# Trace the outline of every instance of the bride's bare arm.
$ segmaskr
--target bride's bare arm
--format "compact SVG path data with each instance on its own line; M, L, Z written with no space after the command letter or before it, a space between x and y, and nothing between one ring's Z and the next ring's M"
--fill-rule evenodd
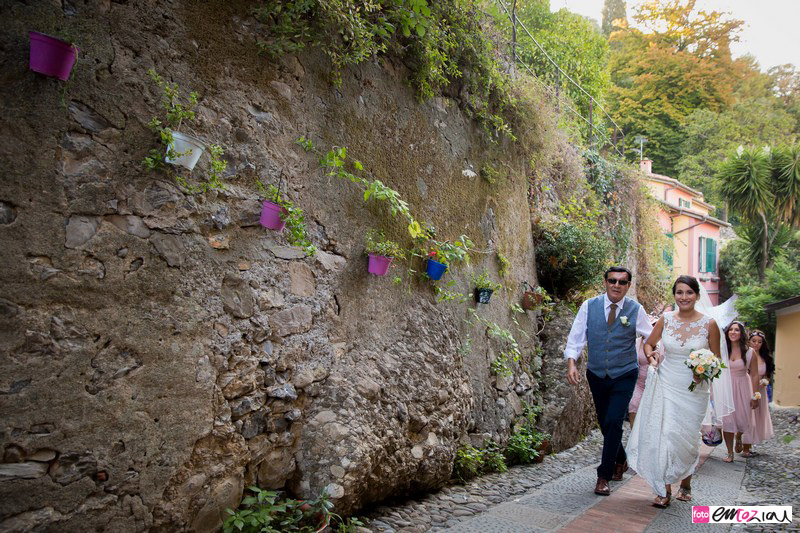
M655 325L650 335L643 346L644 353L651 365L655 359L656 363L659 356L655 353L656 347L661 338L663 331L664 319L663 315Z
M719 358L721 358L721 350L720 346L721 336L719 328L715 321L713 319L709 321L708 332L708 342L710 350Z

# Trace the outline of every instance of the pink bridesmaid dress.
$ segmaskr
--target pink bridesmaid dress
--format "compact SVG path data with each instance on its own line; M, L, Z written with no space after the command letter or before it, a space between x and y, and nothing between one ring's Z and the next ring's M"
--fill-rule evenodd
M636 348L639 367L639 372L637 381L633 395L629 404L628 413L635 413L637 412L644 391L649 363L643 349L644 341L641 337L636 340ZM660 364L664 358L664 353L661 343L658 343L656 351L656 355Z
M749 432L744 433L742 437L742 442L746 444L759 444L774 436L774 431L769 410L767 390L767 386L763 386L759 384L759 391L761 395L758 406L753 412L755 421L754 425ZM766 364L757 354L753 354L757 356L758 364L759 381L766 376Z
M744 359L740 358L730 362L730 367L734 405L735 411L723 417L723 431L730 433L740 433L744 434L750 431L755 424L754 411L751 407L750 402L753 394L751 378L747 371L745 360L749 360L749 357L752 350L748 349Z

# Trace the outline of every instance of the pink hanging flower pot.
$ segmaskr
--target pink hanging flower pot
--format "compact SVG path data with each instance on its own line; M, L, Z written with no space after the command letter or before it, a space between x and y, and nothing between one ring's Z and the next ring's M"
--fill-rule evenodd
M72 69L77 59L79 48L73 44L64 41L35 31L29 31L30 51L29 68L33 71L65 81L69 78Z
M370 253L369 255L368 268L368 273L378 276L385 276L387 273L393 259L392 257L383 256Z
M260 217L260 224L265 227L279 232L283 230L286 224L284 220L282 220L281 215L288 213L286 209L273 202L265 200L262 205L262 209Z

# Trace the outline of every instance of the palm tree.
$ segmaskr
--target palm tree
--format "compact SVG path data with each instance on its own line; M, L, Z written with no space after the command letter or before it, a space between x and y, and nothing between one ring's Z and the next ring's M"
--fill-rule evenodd
M763 282L767 267L771 264L778 251L774 249L791 236L791 228L800 227L800 144L789 147L780 147L774 150L749 148L745 149L741 147L721 165L717 178L720 190L730 209L736 212L744 224L742 234L751 247L751 258L757 259L759 278Z
M775 184L775 196L780 217L782 221L794 227L800 227L800 144L790 147L780 147L773 152L772 159L772 180Z
M775 233L771 237L768 215L775 205L775 196L771 190L772 167L770 153L766 150L751 148L745 149L740 146L735 155L728 158L721 166L717 177L721 193L725 199L731 212L735 211L745 223L762 225L762 231L757 233L759 242L752 243L761 247L760 260L758 266L759 280L764 280L769 254L770 245Z

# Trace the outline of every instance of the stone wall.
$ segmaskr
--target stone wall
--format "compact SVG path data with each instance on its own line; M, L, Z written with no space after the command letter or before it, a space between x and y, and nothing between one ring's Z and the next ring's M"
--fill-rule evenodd
M511 329L510 303L519 302L521 281L536 282L524 158L510 144L491 145L453 100L442 98L420 104L407 84L406 68L383 59L346 72L341 89L329 86L325 59L314 52L272 63L256 53L256 27L249 2L86 1L8 4L2 35L0 150L5 175L0 185L0 245L3 249L0 297L1 405L0 530L213 531L227 508L237 506L245 485L287 489L299 497L312 497L326 487L342 513L393 495L429 490L447 482L458 443L485 434L504 441L523 401L581 405L577 393L545 383L531 355L538 341L517 335L524 355L512 378L498 380L489 370L499 348L481 326L467 324L467 305L438 302L428 283L414 279L399 285L367 274L362 240L367 227L383 228L399 238L403 230L380 208L364 204L355 186L324 176L315 159L293 143L303 133L324 146L345 145L374 175L401 192L418 218L433 223L442 239L470 234L478 248L471 265L447 274L457 291L470 292L469 275L486 267L497 278L494 250L501 250L513 265L505 285L478 314ZM227 191L185 195L169 174L145 171L140 161L156 143L146 124L157 111L160 96L145 73L149 67L201 96L194 134L227 147ZM310 257L258 223L260 205L254 179L274 182L283 175L290 196L303 211L318 254ZM70 36L81 48L79 64L67 84L27 71L27 30ZM478 176L482 163L499 161L510 170L508 176L493 186ZM579 424L562 431L565 444L586 430ZM536 316L523 316L519 327L531 331Z

